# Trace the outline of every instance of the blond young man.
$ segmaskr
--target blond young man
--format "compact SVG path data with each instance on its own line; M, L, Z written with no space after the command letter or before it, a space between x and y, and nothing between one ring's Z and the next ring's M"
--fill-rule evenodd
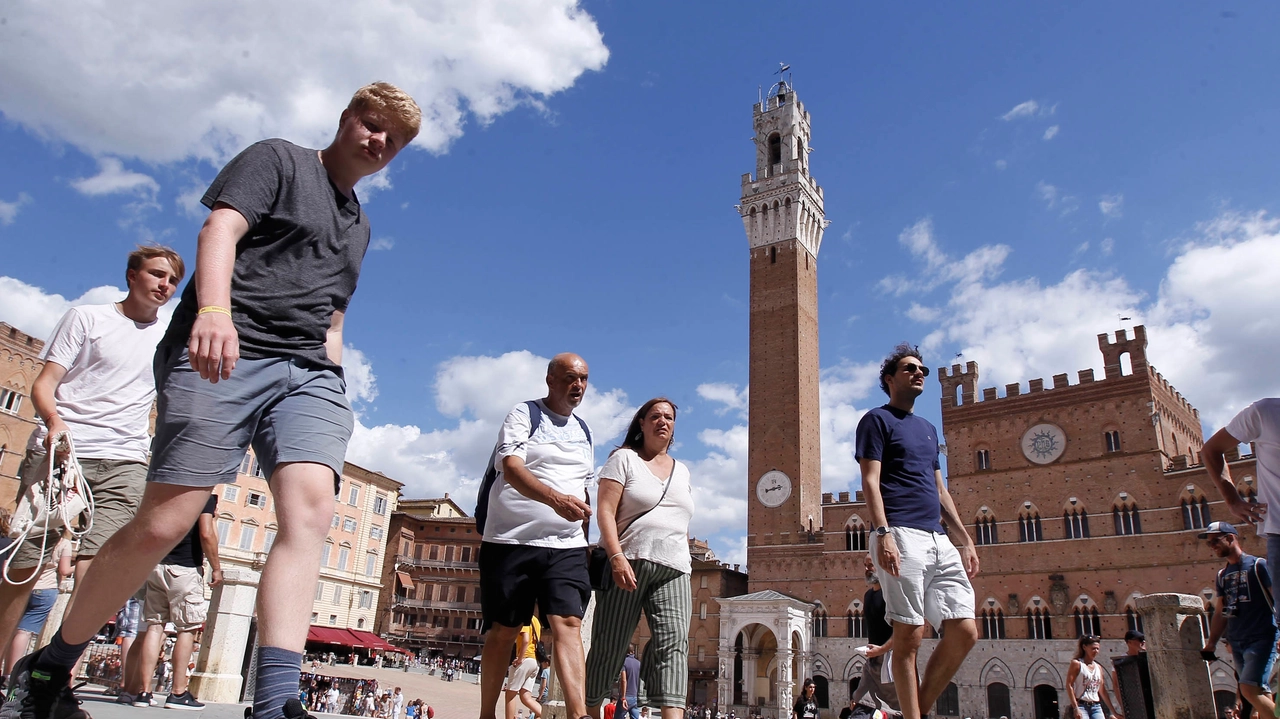
M137 517L104 547L77 600L50 644L19 663L10 697L0 715L25 719L86 719L67 683L70 667L112 612L141 585L160 559L191 529L216 484L233 482L249 446L268 475L280 528L260 581L257 606L259 644L253 713L257 719L305 716L298 697L302 652L310 619L310 604L296 601L314 588L353 422L341 371L343 314L354 291L370 235L369 224L353 189L358 180L382 170L418 133L422 114L413 99L391 84L377 83L361 88L340 116L336 138L323 150L306 149L278 139L253 144L224 167L201 201L212 210L199 233L196 270L154 359L159 394L156 437L146 491Z
M42 350L44 366L32 385L32 399L42 423L32 434L21 469L20 498L32 484L47 479L49 446L62 434L70 437L96 503L93 525L80 540L75 569L77 579L83 576L105 542L132 518L138 508L145 484L149 444L149 415L156 390L151 361L165 328L158 320L158 310L171 299L186 270L183 261L173 249L147 245L128 254L125 277L129 295L118 303L72 307L61 319ZM48 555L58 543L59 535L55 530L43 536L36 533L15 550L7 577L13 582L0 580L0 643L9 647L42 565L42 546Z

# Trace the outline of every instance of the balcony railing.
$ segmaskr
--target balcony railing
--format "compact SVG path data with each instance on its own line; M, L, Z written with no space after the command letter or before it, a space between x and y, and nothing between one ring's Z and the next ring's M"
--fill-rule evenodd
M451 561L424 559L415 558L407 555L396 555L395 560L397 564L428 568L447 568L478 570L478 562L472 561L463 561L455 560Z
M419 608L447 610L481 611L481 604L470 602L453 602L417 599L400 598L396 597L393 602L395 606Z

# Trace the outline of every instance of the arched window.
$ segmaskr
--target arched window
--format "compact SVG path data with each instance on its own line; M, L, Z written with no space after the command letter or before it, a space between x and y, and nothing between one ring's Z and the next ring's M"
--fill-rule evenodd
M1144 632L1142 617L1132 606L1128 606L1125 611L1127 630L1140 632Z
M855 516L849 520L845 527L846 551L867 551L868 547L868 532L860 517Z
M1121 451L1120 438L1119 430L1109 430L1104 433L1105 447L1105 451L1109 453Z
M1084 636L1101 636L1101 629L1100 618L1097 607L1091 598L1086 595L1081 595L1074 604L1072 610L1076 638Z
M813 618L813 636L818 637L828 637L828 616L825 609L820 605L815 611Z
M1028 638L1035 640L1042 640L1053 639L1052 635L1051 618L1047 607L1043 606L1037 606L1029 609L1027 614L1028 630Z
M1113 518L1115 534L1118 536L1142 534L1140 512L1135 501L1123 493L1113 506Z
M1185 530L1203 529L1212 521L1208 499L1193 483L1187 486L1181 498L1181 512Z
M1004 618L1002 610L998 608L986 608L981 611L982 627L982 638L987 639L998 640L1006 638Z
M990 452L986 449L980 449L976 451L976 469L979 471L983 471L991 469L990 458Z
M768 139L768 143L769 165L771 169L770 173L772 176L772 167L782 163L781 136L777 133L773 133Z
M979 515L975 521L975 527L976 541L978 545L989 545L998 543L998 530L997 523L995 518L987 507L982 507L980 511Z
M1081 506L1073 506L1064 510L1064 531L1066 539L1080 539L1090 537L1088 518L1087 511Z
M959 716L960 712L959 707L959 698L957 685L953 682L950 682L939 697L936 704L936 714L940 716Z
M1037 509L1032 506L1030 502L1026 502L1023 509L1019 515L1019 542L1027 542L1042 541L1043 535L1040 514Z
M861 600L855 600L850 606L848 610L847 616L849 624L848 635L851 638L863 638L867 637L865 619Z

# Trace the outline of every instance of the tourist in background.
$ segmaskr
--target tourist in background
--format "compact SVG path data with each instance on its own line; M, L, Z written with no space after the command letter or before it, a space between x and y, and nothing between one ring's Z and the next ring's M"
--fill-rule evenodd
M812 678L806 678L803 685L800 696L794 704L791 719L820 719L819 708L816 699L816 684Z
M590 654L587 663L587 705L597 719L624 662L629 643L643 610L652 636L641 663L638 702L660 706L663 719L679 719L684 713L688 676L688 633L692 616L691 563L687 537L694 508L688 468L667 454L674 437L677 406L666 398L654 398L643 404L632 419L622 444L610 456L600 473L597 505L600 542L608 554L614 586L597 594Z
M30 593L25 610L19 621L12 640L5 655L6 674L28 650L32 636L40 633L59 595L59 583L73 573L73 547L66 531L47 557L47 561Z
M1218 557L1227 560L1226 566L1218 572L1215 582L1216 595L1209 636L1202 651L1206 655L1213 654L1225 631L1238 678L1239 694L1264 716L1275 716L1275 703L1269 692L1269 681L1275 661L1278 633L1276 618L1271 608L1272 600L1271 580L1266 559L1245 554L1240 545L1237 529L1229 523L1219 521L1210 523L1198 537L1205 540Z
M1100 638L1092 635L1082 635L1077 642L1077 651L1069 667L1067 677L1067 691L1074 715L1080 719L1105 719L1103 703L1114 716L1123 717L1109 696L1101 666L1096 660L1100 647Z

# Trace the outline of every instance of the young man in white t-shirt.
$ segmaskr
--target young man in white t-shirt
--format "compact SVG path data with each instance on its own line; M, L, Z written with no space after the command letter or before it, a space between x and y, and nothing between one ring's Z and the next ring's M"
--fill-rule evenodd
M150 438L150 413L155 395L153 364L155 349L166 328L158 320L158 311L173 295L186 270L179 254L166 246L146 246L129 253L126 272L127 296L122 302L73 307L64 315L43 348L44 366L32 385L32 400L42 423L32 435L19 473L22 482L19 498L31 484L47 479L49 448L61 434L69 434L96 502L92 527L81 539L74 573L80 579L104 542L135 515L145 484ZM9 574L14 583L0 582L0 641L8 644L21 617L41 561L42 536L35 535L16 548ZM52 531L43 546L51 549L58 543L57 533Z
M1202 461L1211 480L1219 489L1230 511L1237 517L1252 524L1262 523L1262 528L1267 537L1267 556L1270 566L1280 566L1280 514L1272 515L1266 511L1270 503L1280 503L1280 398L1264 398L1255 402L1240 412L1223 428L1218 430L1202 447ZM1242 443L1252 443L1256 454L1256 463L1258 502L1248 502L1241 498L1227 471L1225 454Z
M487 514L479 560L483 619L487 632L482 658L480 719L496 719L496 708L512 647L522 627L531 622L535 605L546 618L554 645L553 660L564 691L567 717L585 716L585 659L581 638L581 622L590 594L584 525L592 513L586 500L586 483L594 469L594 455L588 425L572 413L585 396L589 369L581 357L568 353L555 356L548 365L546 397L533 403L519 403L503 422L493 460L499 472L487 495Z

